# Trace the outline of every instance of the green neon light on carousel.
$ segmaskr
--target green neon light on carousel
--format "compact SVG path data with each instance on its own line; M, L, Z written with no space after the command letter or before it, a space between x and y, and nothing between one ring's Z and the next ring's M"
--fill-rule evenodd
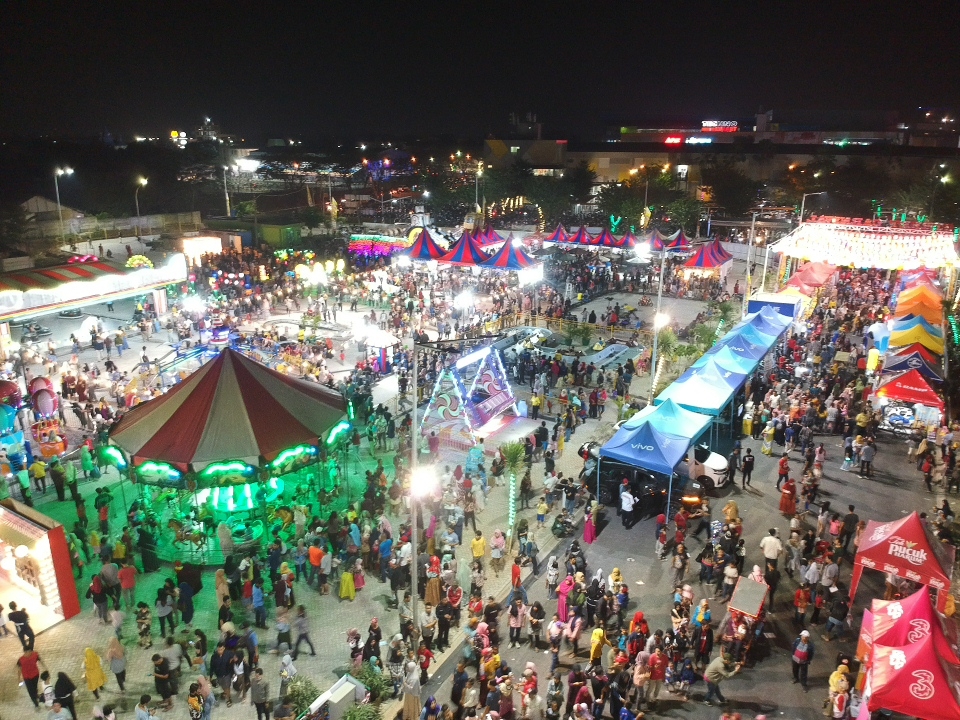
M127 463L121 451L117 448L113 446L106 446L101 449L102 456L120 470L126 469Z
M302 445L282 451L270 465L270 467L275 468L279 467L291 460L295 460L305 455L315 455L319 452L315 447L308 445Z
M201 476L207 478L218 475L234 474L253 475L255 471L254 468L247 464L239 461L232 461L223 463L214 463L210 465L201 472Z
M326 440L327 446L333 446L342 439L341 435L346 436L352 431L353 427L349 421L340 421L330 432Z
M170 481L179 481L182 477L182 473L167 463L148 461L137 468L138 475L166 475Z

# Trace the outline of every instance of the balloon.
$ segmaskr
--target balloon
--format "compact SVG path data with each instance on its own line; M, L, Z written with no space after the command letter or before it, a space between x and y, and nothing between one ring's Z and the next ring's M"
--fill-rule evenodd
M41 416L50 417L57 411L58 405L58 398L54 392L47 388L43 388L32 394L34 408Z
M6 380L0 381L0 403L14 407L19 407L22 402L22 393L17 382Z
M7 405L0 405L0 433L4 433L13 429L17 415L16 409Z
M46 376L38 376L31 380L28 386L28 392L32 395L41 389L48 389L51 391L55 392L53 384Z

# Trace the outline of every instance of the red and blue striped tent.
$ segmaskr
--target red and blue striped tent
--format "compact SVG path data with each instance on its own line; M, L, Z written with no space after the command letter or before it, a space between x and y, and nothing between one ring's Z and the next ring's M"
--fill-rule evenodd
M654 229L645 239L650 245L651 251L660 251L664 250L663 237L657 229Z
M706 269L717 268L732 259L732 255L723 248L719 241L715 241L703 245L684 263L684 267Z
M688 251L692 249L691 243L684 233L682 229L670 236L663 238L667 251Z
M488 226L485 232L480 236L476 238L483 247L490 245L505 243L505 239L498 234L493 228Z
M600 234L595 238L592 244L599 246L611 248L617 246L618 241L608 228L604 228Z
M614 247L622 249L633 249L642 241L636 237L632 231L628 231L621 239L616 241Z
M557 228L553 232L553 233L544 239L544 242L563 243L568 242L569 238L568 234L561 224L558 224Z
M596 246L597 244L594 237L586 230L585 226L581 226L574 235L568 238L567 242L570 244L586 246Z
M425 227L422 231L412 245L401 253L412 260L421 261L437 260L443 256L445 251L434 241Z
M475 266L480 264L489 257L484 253L478 241L465 232L449 252L438 259L438 262L458 266Z
M482 263L482 267L499 270L520 270L534 265L535 261L519 248L511 242L506 242L495 254Z

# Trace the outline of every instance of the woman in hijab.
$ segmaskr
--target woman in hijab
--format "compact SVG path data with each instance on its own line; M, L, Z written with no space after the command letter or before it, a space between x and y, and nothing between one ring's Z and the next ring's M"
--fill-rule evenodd
M179 597L181 612L181 621L187 625L191 625L195 610L193 601L194 593L193 587L185 581L181 581L179 585Z
M93 693L94 697L99 699L99 691L104 688L106 682L106 678L102 668L101 661L99 657L93 649L89 647L85 649L84 666L85 677L88 689Z
M279 697L282 698L286 695L289 684L297 675L297 670L293 663L291 656L286 654L282 657L279 674L281 678Z
M440 704L437 702L434 696L430 696L425 703L419 716L419 720L438 720L441 712Z
M222 568L216 571L215 576L216 599L218 605L222 602L223 598L230 595L230 587L225 570Z
M505 537L500 529L496 529L491 543L491 564L494 570L496 578L499 574L503 569L504 565Z
M760 583L764 583L763 573L759 565L754 565L751 573L749 576L750 579Z
M586 606L586 612L587 614L586 621L589 626L593 625L598 605L603 595L603 590L601 587L599 579L595 577L591 582L590 586L587 591Z
M74 694L77 688L70 678L64 672L58 672L56 681L54 685L54 694L56 699L61 703L62 707L67 708L75 719L77 718L75 707Z
M569 593L574 588L574 579L571 575L567 575L565 579L557 586L556 591L558 598L557 614L562 619L568 618L568 606L567 602Z
M623 578L619 568L614 568L608 579L608 589L615 594L619 593L620 588L623 583Z
M596 537L596 523L595 519L596 515L592 508L588 506L585 513L584 522L583 538L585 543L589 545L595 541Z
M341 575L339 595L341 599L347 599L351 601L355 600L356 591L354 573L346 569Z
M362 538L360 529L356 522L351 522L349 532L350 541L358 550L362 544Z
M442 588L441 577L441 563L440 558L435 555L430 558L429 565L427 569L427 582L425 592L425 602L430 604L435 608L439 605Z
M598 627L593 630L591 637L590 665L599 667L602 666L602 653L604 645L612 647L610 640L606 636L605 629Z
M397 633L393 638L390 643L388 650L386 667L389 673L393 687L393 693L392 698L396 698L399 694L404 677L404 662L406 654L406 644L404 643L402 634Z
M126 666L126 662L124 648L117 637L112 637L109 643L105 658L110 665L110 669L115 675L121 692L125 692Z
M402 720L419 720L421 712L420 691L421 690L419 669L416 662L410 661L406 663L405 674L402 684L403 697Z

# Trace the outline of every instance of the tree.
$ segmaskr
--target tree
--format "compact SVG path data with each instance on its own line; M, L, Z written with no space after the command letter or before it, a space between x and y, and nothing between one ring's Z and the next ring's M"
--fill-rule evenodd
M314 229L320 226L322 222L322 216L319 210L314 207L309 207L302 212L301 218L305 226L312 231Z
M562 176L563 184L567 186L567 192L576 203L585 203L590 200L593 187L596 181L596 173L590 169L586 162L582 162L573 168L566 171Z
M684 197L675 200L667 206L666 210L670 224L678 225L688 234L694 230L701 214L702 204L695 199L688 197Z
M19 204L11 202L0 204L0 251L10 254L25 253L35 258L43 255L58 248L60 244L59 237L27 238L28 223L26 214Z
M240 218L251 216L256 214L256 205L255 201L241 201L243 202L236 203L234 207L234 211L237 217Z
M751 179L731 162L722 162L704 167L701 172L703 184L711 187L713 201L724 209L732 216L743 216L755 203L760 185Z

